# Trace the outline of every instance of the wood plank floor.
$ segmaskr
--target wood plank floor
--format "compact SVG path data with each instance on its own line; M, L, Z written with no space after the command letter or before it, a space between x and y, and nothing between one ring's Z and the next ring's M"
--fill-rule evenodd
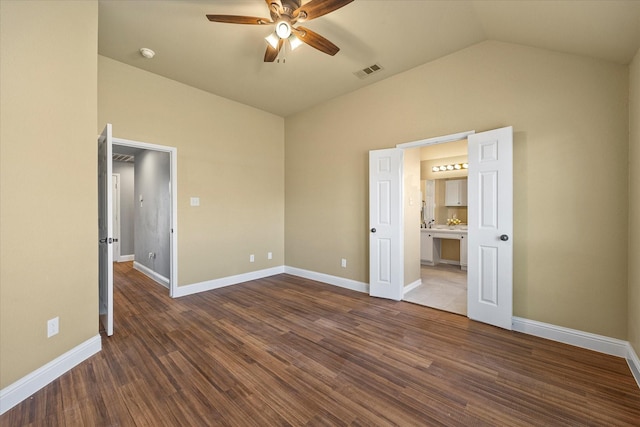
M367 295L287 275L280 275L173 300L166 290L132 269L131 263L115 264L115 336L103 339L103 350L0 417L1 426L339 426L435 425L459 426L640 426L640 393L625 360L473 322L468 318L412 304L371 298Z

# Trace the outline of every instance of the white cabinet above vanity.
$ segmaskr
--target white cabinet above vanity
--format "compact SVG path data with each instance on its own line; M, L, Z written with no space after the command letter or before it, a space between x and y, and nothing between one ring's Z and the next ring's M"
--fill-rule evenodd
M445 183L445 205L448 207L467 206L467 179L457 179L455 180L447 180Z

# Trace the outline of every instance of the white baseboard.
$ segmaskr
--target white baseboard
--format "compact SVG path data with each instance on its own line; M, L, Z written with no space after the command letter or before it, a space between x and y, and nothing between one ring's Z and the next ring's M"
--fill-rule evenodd
M626 359L632 374L640 389L640 359L629 342L617 339L558 326L550 324L517 317L513 317L512 322L513 330L527 334L591 350L602 353L619 357Z
M48 363L1 390L0 391L0 415L4 413L56 379L65 373L101 350L101 339L100 335L96 335Z
M628 349L629 345L627 341L617 339L576 330L536 321L517 317L513 317L512 322L513 330L520 332L587 349L610 355L627 358Z
M169 289L170 285L169 279L161 275L140 263L135 261L134 260L133 268L138 271L139 271L156 282Z
M134 261L135 257L134 253L130 255L120 255L120 256L117 261L118 262L127 262Z
M640 387L640 359L634 349L629 342L628 344L627 353L626 359L632 373L639 387Z
M407 294L407 293L421 285L422 285L422 279L418 279L418 280L408 285L403 288L403 296Z
M369 284L363 282L359 282L354 280L330 275L292 267L285 266L284 271L285 273L309 279L344 288L365 293L369 293Z
M284 266L280 266L267 269L216 279L183 286L179 286L175 288L173 296L175 298L215 289L245 282L284 273Z

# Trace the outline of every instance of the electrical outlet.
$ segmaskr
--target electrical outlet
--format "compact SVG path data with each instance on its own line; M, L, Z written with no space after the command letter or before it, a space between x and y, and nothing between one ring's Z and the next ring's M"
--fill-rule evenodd
M59 316L54 318L47 321L47 337L49 338L59 333Z
M251 254L249 258L249 260L252 264L255 260L255 258L254 254Z
M343 258L341 261L341 266L342 268L346 268L347 266L347 260Z
M267 257L267 259L271 260L273 257L272 252L268 252Z

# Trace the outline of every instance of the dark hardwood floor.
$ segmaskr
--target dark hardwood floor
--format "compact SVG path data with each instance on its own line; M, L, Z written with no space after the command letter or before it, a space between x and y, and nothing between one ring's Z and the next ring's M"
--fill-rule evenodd
M389 301L284 274L173 300L166 290L131 268L131 263L115 265L115 336L103 339L103 350L0 417L1 426L239 426L312 425L331 426L442 425L453 426L640 426L640 393L625 360L470 321L464 317L408 303Z

